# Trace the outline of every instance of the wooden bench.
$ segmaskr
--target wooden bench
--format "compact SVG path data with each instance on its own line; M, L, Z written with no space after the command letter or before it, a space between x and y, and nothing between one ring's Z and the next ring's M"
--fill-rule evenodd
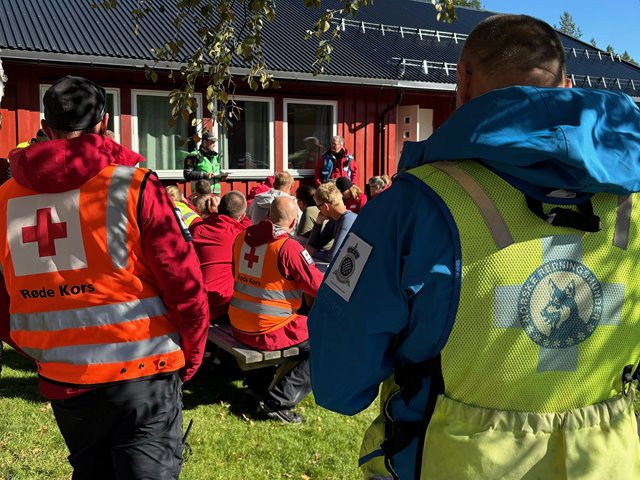
M298 347L291 347L283 350L269 351L263 351L252 348L243 344L236 340L232 333L232 329L230 325L217 325L213 324L210 328L208 335L208 340L233 356L237 362L239 367L242 371L246 371L276 365L280 365L289 360L295 360L300 354Z

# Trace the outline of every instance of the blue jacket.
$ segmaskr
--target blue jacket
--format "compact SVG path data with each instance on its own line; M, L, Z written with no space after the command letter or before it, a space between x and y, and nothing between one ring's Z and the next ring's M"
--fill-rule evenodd
M355 235L372 247L359 279L350 285L351 293L348 301L326 282L334 270L332 264L309 315L311 378L316 401L323 407L348 415L362 411L377 397L379 384L392 374L394 361L419 362L437 354L446 343L457 309L459 272L455 252L459 248L458 233L448 210L440 198L423 183L401 174L391 187L368 203L352 227L350 236ZM467 103L426 141L406 144L398 169L404 170L433 161L455 159L478 159L518 189L539 200L557 204L579 203L595 192L622 194L640 191L640 110L628 96L601 90L512 87L490 92ZM396 420L415 421L422 419L429 386L426 379L421 389L407 406L399 397L392 406ZM394 464L401 479L413 478L417 440L395 457ZM571 192L558 198L558 189Z

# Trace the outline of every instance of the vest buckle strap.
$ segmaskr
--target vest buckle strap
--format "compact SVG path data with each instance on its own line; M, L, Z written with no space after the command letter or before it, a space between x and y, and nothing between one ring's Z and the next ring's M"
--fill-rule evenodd
M380 446L384 454L385 467L391 473L394 480L398 480L399 478L393 467L392 460L395 455L409 446L414 439L419 439L426 428L426 424L424 420L410 422L393 420L390 411L390 406L392 399L400 392L396 392L390 395L382 409L385 421L384 426L384 440Z
M637 376L638 372L633 373L633 365L627 365L623 368L622 379L622 391L625 396L629 396L632 385L633 379Z
M535 215L553 226L573 228L581 231L590 232L597 232L601 230L601 224L600 217L594 214L591 200L576 205L578 212L567 208L557 207L553 208L549 213L545 213L543 207L542 202L527 195L525 195L527 206Z

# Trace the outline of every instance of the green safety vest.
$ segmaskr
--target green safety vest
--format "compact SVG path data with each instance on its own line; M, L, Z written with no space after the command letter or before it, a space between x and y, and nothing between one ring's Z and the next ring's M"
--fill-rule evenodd
M196 157L195 170L206 173L212 173L215 175L220 175L221 171L221 167L218 154L216 153L209 157L205 155L199 150L194 150L188 155ZM219 178L211 178L211 189L212 193L219 195L221 191ZM192 183L192 189L194 188L193 181Z
M474 161L429 163L409 171L435 191L449 207L460 236L462 275L459 306L452 331L441 354L445 393L439 396L425 435L421 478L490 479L555 478L640 478L640 450L633 407L634 390L623 395L622 369L635 370L640 353L640 285L636 280L640 245L639 196L593 195L594 213L601 218L601 230L595 233L551 225L539 219L527 206L523 194L498 176ZM379 430L369 432L370 438L381 438ZM377 474L390 475L384 469Z

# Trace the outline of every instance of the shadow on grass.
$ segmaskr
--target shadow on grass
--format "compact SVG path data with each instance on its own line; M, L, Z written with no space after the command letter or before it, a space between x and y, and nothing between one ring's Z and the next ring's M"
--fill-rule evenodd
M33 361L21 355L11 348L6 344L4 346L2 356L2 360L3 368L10 368L14 370L25 372L34 372L35 374L36 369L35 365Z
M193 378L183 386L183 402L186 409L194 408L200 405L208 405L221 402L229 404L229 412L238 418L255 417L257 405L257 400L247 393L245 388L242 384L245 375L238 367L232 356L220 355L221 364L216 365L204 363Z
M31 377L20 377L6 376L3 371L3 375L0 379L0 398L20 398L29 401L41 403L45 403L48 401L40 395L38 388L38 383L37 378Z

